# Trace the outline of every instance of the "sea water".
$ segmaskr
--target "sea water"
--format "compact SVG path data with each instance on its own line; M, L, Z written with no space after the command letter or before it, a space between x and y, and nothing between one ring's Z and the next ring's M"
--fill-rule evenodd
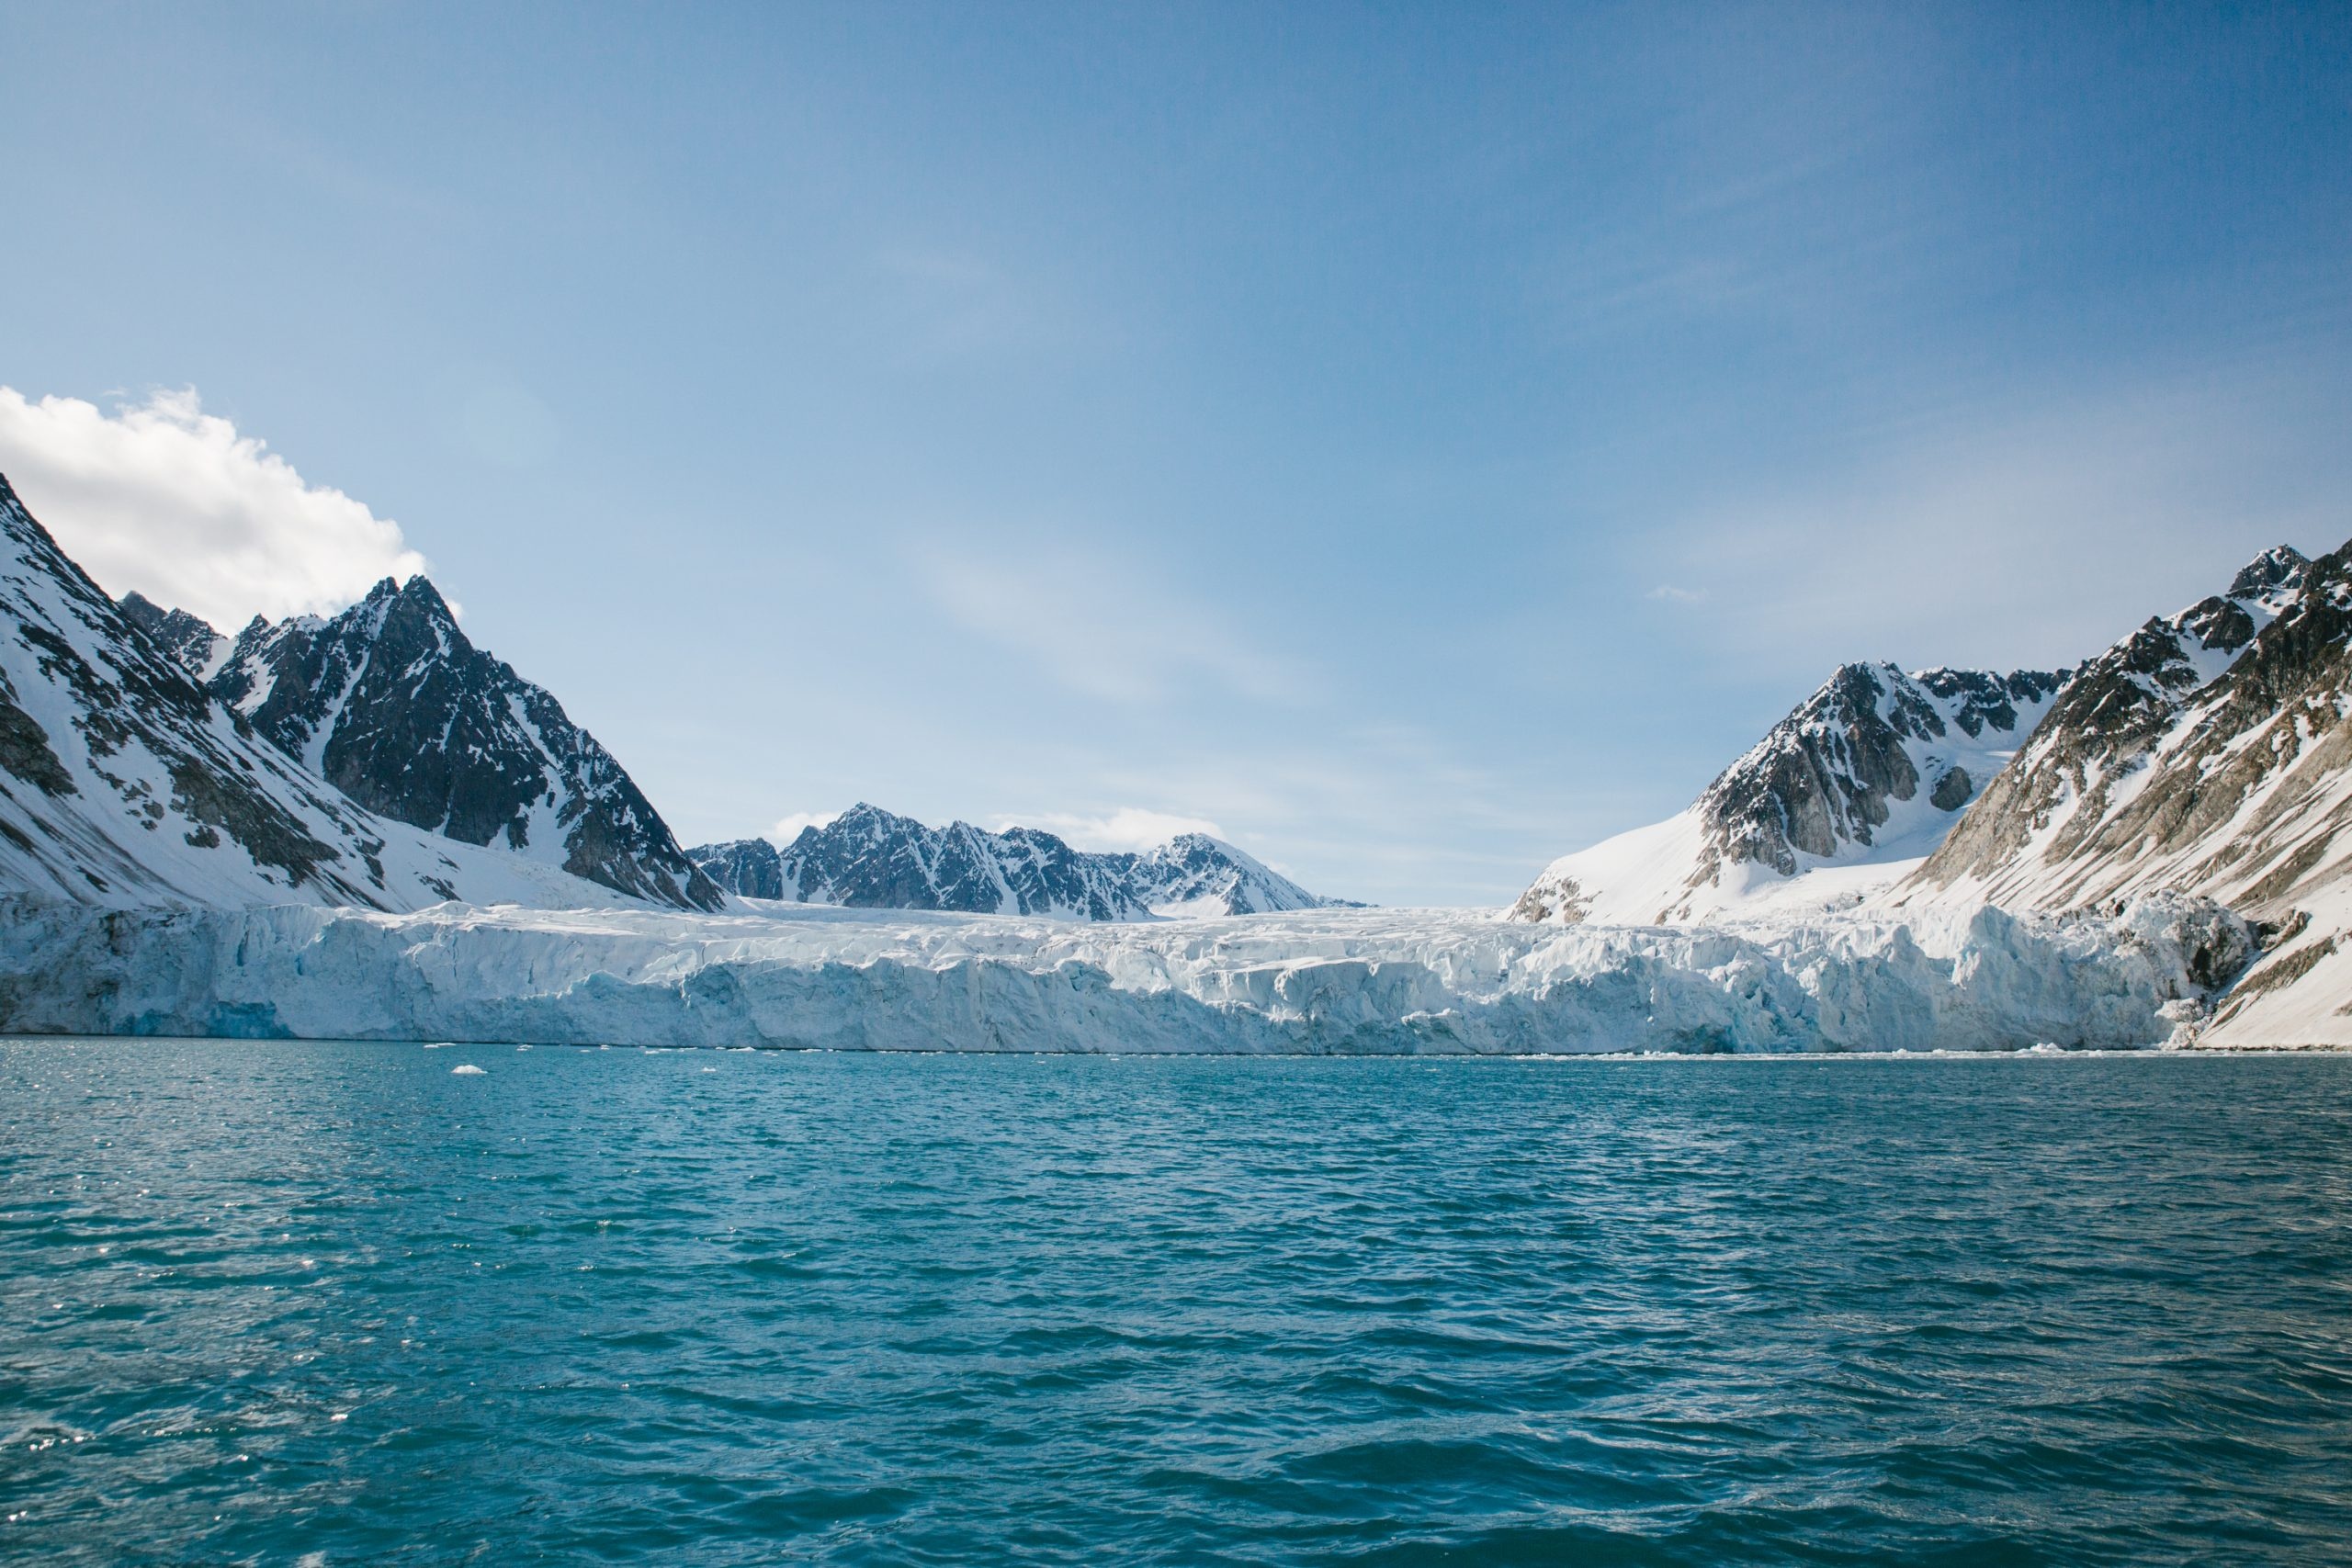
M907 1056L107 1040L0 1044L0 1557L54 1563L559 1562L1203 1563L2341 1562L2352 1557L2352 1060L2167 1056L1971 1060L1265 1060Z

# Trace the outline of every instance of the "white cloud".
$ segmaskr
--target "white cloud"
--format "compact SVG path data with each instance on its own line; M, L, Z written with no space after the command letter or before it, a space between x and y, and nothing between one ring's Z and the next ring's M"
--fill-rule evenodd
M1215 821L1127 806L1101 816L1057 813L1036 813L999 818L995 826L999 832L1014 826L1040 829L1061 837L1077 849L1090 852L1140 851L1150 849L1185 833L1200 833L1223 839L1223 831Z
M142 403L119 405L111 414L86 401L54 396L35 400L0 386L0 471L64 549L114 595L136 590L163 605L185 608L232 633L256 613L271 617L334 611L361 596L377 581L426 570L424 557L407 547L400 526L335 489L308 484L291 466L222 417L204 413L195 390L158 391Z
M777 820L767 832L767 839L780 846L787 845L808 828L823 828L842 816L841 811L818 811L788 814Z
M1687 604L1703 602L1708 596L1706 590L1694 590L1668 583L1662 583L1649 591L1645 597L1653 601Z

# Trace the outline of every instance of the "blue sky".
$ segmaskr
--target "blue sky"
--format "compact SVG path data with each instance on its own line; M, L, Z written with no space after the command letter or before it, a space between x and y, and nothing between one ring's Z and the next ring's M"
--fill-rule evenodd
M1388 903L1507 900L1552 856L1674 811L1844 658L2014 666L2067 661L2210 590L2267 543L2333 548L2352 531L2352 12L2344 7L1971 6L0 6L0 78L13 132L0 172L0 385L109 408L192 388L209 413L401 528L486 645L545 684L616 750L689 842L870 800L935 821L1105 823L1122 811L1203 820L1320 890Z

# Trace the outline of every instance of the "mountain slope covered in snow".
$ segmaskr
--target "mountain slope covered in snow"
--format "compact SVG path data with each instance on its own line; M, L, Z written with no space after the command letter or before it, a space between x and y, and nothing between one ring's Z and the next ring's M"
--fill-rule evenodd
M717 908L724 897L684 855L653 807L610 753L568 717L555 697L469 640L430 581L419 575L401 587L387 578L358 604L333 617L299 616L272 625L256 616L223 652L208 647L194 629L204 624L183 613L122 608L162 627L175 654L265 739L371 811L466 844L496 847L628 895L679 908Z
M2015 909L2091 909L2160 889L2213 897L2277 931L2269 951L2230 995L2216 1023L2215 1039L2252 1043L2352 1043L2352 544L2312 561L2281 547L2252 561L2222 593L2143 626L2091 662L1958 829L1894 897L1899 907L1999 905Z
M447 899L580 906L616 902L606 889L513 857L470 849L373 816L258 739L177 662L193 646L158 614L146 626L126 615L51 539L0 478L0 889L111 908L302 903L412 910Z
M1513 918L1535 922L1678 923L1783 904L1849 899L1890 884L1937 847L2051 705L2071 672L1931 670L1909 674L1890 663L1845 665L1679 815L1555 861L1513 907Z
M959 821L939 829L863 803L826 825L807 828L782 850L762 839L701 846L687 852L719 886L747 897L841 906L1026 915L1091 921L1136 920L1171 913L1264 913L1332 906L1227 843L1204 835L1185 835L1143 853L1080 852L1052 833L1015 827L996 834Z

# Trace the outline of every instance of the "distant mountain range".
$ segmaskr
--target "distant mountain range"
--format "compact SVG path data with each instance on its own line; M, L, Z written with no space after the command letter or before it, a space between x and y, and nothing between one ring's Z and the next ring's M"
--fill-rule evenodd
M747 897L862 908L899 908L1110 921L1177 915L1265 913L1348 905L1312 894L1228 843L1205 835L1187 834L1143 853L1080 852L1051 833L1018 827L993 833L959 821L937 829L864 803L822 827L806 828L784 849L759 839L701 846L687 852L718 886Z

